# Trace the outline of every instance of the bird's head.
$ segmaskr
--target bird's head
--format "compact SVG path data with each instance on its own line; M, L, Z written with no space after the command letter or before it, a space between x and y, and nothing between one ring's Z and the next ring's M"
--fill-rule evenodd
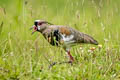
M30 30L33 29L35 30L32 32L32 34L37 31L40 32L45 29L48 25L52 25L52 24L44 20L36 20L35 19L34 24L30 29Z

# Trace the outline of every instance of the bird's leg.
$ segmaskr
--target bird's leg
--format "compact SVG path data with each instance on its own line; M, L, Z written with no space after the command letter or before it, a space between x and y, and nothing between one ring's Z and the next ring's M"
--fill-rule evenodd
M53 63L49 65L49 69L55 65L58 64L69 63L73 64L72 63L74 60L73 56L70 54L70 51L67 51L68 57L69 55L70 60L66 62L65 60L65 62L61 62L57 63L58 62L53 62Z
M70 53L70 51L67 51L67 53L70 59L69 63L71 63L75 60L74 59Z

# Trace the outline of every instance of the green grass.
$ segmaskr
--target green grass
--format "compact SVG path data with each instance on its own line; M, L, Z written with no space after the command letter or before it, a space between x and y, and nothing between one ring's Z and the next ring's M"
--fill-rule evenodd
M61 80L119 80L120 78L120 30L120 23L119 25L120 17L120 1L118 0L24 0L0 0L0 56L0 80L18 80L16 79L25 80ZM99 50L98 46L90 45L82 45L82 49L80 45L76 46L71 49L71 52L75 59L75 63L72 65L68 64L54 65L49 71L48 67L51 63L57 61L55 62L67 61L68 59L64 50L61 48L54 47L49 44L43 37L40 33L36 33L33 35L31 35L31 31L28 29L33 25L33 21L37 19L43 19L55 24L60 25L67 25L72 27L80 31L88 34L94 37L103 47ZM96 47L96 50L92 53L91 53L87 51L91 48L89 47ZM3 26L2 24L3 21Z

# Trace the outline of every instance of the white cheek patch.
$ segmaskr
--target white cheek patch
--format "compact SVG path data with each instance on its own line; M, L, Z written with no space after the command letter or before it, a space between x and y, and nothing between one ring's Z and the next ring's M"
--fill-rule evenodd
M38 30L40 30L40 26L37 26Z

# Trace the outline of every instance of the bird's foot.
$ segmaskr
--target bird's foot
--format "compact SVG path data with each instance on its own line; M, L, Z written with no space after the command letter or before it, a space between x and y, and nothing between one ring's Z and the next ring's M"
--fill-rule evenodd
M70 63L72 63L72 61L66 61L62 62L57 63L59 64Z
M49 65L49 69L57 64L63 64L68 63L72 65L73 63L73 61L69 60L71 61L65 61L57 63L59 62L53 62L53 63Z
M53 62L53 63L49 65L49 69L55 65L57 64L57 62Z
M74 61L70 61L72 60L68 61L68 63L72 65Z

